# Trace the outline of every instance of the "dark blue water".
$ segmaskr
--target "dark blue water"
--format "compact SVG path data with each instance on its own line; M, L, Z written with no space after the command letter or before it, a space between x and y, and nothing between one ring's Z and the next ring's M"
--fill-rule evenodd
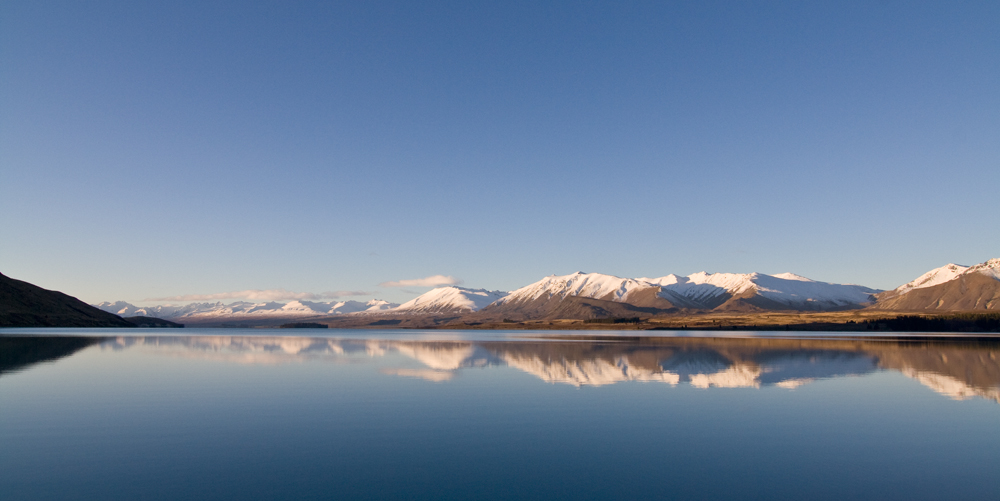
M502 333L428 333L308 331L334 337L288 337L278 331L184 330L185 336L156 336L164 331L134 331L145 337L14 336L27 331L0 332L0 497L4 499L258 499L262 498L453 499L653 498L704 499L1000 499L1000 344L988 341L931 341L668 338L642 339L521 339ZM122 330L71 332L117 336Z

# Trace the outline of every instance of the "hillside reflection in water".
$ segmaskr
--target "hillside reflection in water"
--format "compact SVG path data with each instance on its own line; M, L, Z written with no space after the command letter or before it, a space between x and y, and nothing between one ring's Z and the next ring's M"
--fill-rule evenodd
M211 359L243 364L275 364L325 360L333 362L360 357L382 357L393 352L420 363L417 367L382 367L381 373L440 382L449 380L466 368L508 366L550 383L583 386L603 386L627 381L656 382L675 386L685 384L700 388L757 388L771 386L791 389L822 379L864 375L883 370L896 371L951 399L985 398L1000 403L1000 344L991 342L933 342L852 340L657 338L622 341L402 341L296 337L202 336L194 337L129 337L102 340L99 348L113 350L141 346L184 357Z
M141 336L118 336L123 330L6 331L0 341L0 499L475 499L615 499L620 497L706 499L1000 499L995 465L1000 464L1000 367L997 341L968 339L918 342L908 340L667 337L631 338L579 332L548 340L540 333L337 331L334 337L299 337L249 330L134 331Z

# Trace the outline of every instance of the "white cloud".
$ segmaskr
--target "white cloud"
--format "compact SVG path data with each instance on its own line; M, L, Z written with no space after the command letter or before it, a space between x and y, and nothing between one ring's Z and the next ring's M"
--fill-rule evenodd
M385 287L433 287L443 285L456 285L462 283L462 281L451 276L437 275L423 278L384 282L378 285Z
M326 298L335 298L357 296L367 296L375 294L374 292L370 291L358 291L343 290L339 291L329 291L321 293L320 295Z
M194 301L211 301L231 299L245 299L253 301L309 300L315 301L324 299L354 296L372 295L368 291L329 291L320 293L296 292L281 289L259 290L254 289L210 294L195 294L155 298L150 298L143 301L173 301L177 302Z

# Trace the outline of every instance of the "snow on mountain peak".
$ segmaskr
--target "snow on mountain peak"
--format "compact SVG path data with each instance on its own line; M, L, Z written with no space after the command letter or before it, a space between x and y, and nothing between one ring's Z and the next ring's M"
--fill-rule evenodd
M383 300L373 299L364 304L366 307L364 311L369 312L377 312L386 311L395 308L399 306L399 304L393 303Z
M748 274L722 273L709 273L702 271L690 275L686 277L679 277L675 275L670 275L657 279L653 279L651 283L669 287L674 290L686 292L694 289L707 292L722 289L718 292L728 292L732 294L738 294L754 288L753 280L758 274L754 273ZM704 295L702 292L694 295Z
M954 264L947 264L947 265L931 270L914 280L895 289L898 294L904 294L913 290L923 288L930 287L954 280L971 268Z
M100 309L122 316L146 316L167 319L205 319L235 317L301 317L345 314L349 313L385 311L399 305L380 300L371 300L366 303L358 301L320 302L313 302L301 300L294 300L287 303L273 302L255 303L242 301L226 304L220 302L212 303L193 303L181 306L173 305L159 305L147 307L140 307L121 301L113 303L106 302L93 305Z
M472 289L454 286L447 286L433 289L395 308L392 312L418 312L469 311L477 311L490 304L506 296L507 292L499 291L491 291L483 289Z
M686 306L697 307L705 302L714 303L716 299L726 294L736 295L747 291L755 287L752 281L753 274L745 274L709 273L702 271L684 277L672 274L663 277L651 279L643 279L647 282L661 287L660 296L672 301L677 302L677 296L695 302Z
M578 296L599 299L607 299L615 301L623 301L633 292L640 289L649 288L651 284L641 281L597 273L589 273L577 272L572 274L560 276L553 275L546 277L539 281L511 292L508 296L498 300L497 304L510 304L531 301L545 296L563 298L569 296Z
M135 316L136 312L139 308L131 304L124 301L118 301L114 302L103 302L91 305L105 311L124 317Z
M680 307L713 308L733 297L759 296L786 306L791 309L802 308L810 309L846 307L868 303L872 300L871 294L879 292L862 286L834 284L816 281L791 273L783 273L773 276L760 273L710 273L702 271L684 277L672 274L657 278L646 278L630 279L594 273L577 273L561 276L550 276L538 282L514 291L497 304L525 303L541 298L564 298L568 296L577 296L625 302L637 291L659 286L659 296Z
M652 278L644 277L635 279L638 281L656 285L667 285L679 283L686 281L688 277L684 277L673 274L670 274L663 277L657 278Z
M795 308L804 307L808 305L818 305L826 308L865 304L873 300L872 295L881 291L858 285L844 284L836 284L811 280L797 275L783 274L774 276L761 274L756 274L753 280L755 286L760 296Z
M784 272L786 273L780 273L771 276L779 278L786 280L794 280L808 282L815 282L808 278L789 272Z
M642 279L650 283L661 286L661 297L674 301L679 296L703 307L710 307L729 296L739 296L752 291L765 298L795 308L808 306L839 307L870 302L870 294L878 291L861 286L834 284L819 282L791 273L772 275L757 273L740 274L734 273L716 273L698 272L685 277L670 275L656 279Z
M994 258L980 264L975 265L967 269L964 273L978 273L986 275L1000 281L1000 258Z

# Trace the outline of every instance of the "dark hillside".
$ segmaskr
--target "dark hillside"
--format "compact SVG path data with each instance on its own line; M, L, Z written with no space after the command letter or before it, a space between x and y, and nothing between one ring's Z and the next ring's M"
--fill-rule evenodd
M93 307L75 298L57 291L46 290L26 282L9 278L0 273L0 327L134 327L134 325L115 315Z

